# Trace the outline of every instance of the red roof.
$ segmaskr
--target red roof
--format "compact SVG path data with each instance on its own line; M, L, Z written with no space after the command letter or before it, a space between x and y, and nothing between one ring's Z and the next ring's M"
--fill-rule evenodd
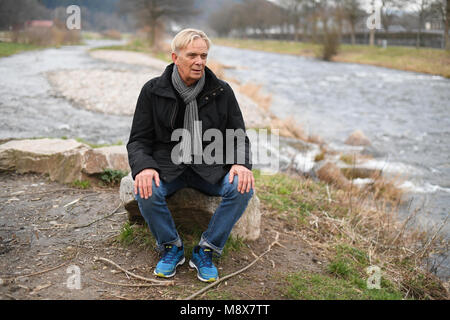
M31 20L33 21L28 21L27 24L30 27L48 27L48 28L53 26L53 21L49 20Z

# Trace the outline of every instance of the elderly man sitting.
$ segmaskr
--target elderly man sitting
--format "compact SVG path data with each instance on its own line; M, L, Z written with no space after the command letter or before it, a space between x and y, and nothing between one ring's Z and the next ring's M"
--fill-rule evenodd
M178 234L165 198L182 188L191 187L212 196L221 196L222 200L210 220L207 230L204 231L198 244L194 249L189 265L197 270L197 276L202 281L209 282L218 280L218 272L212 261L213 252L220 256L233 227L245 210L253 194L254 178L251 169L251 157L249 140L245 133L245 125L238 103L230 86L216 77L206 64L211 42L203 31L191 29L185 29L178 33L172 41L172 64L168 65L162 75L150 80L144 85L138 98L127 149L134 182L134 192L141 212L156 240L161 257L153 273L161 277L171 277L175 275L177 267L185 262L183 242ZM203 133L210 129L216 129L225 137L231 130L243 133L243 139L235 137L232 148L223 145L219 148L215 147L214 162L205 158L204 153L212 142L202 141ZM176 130L181 130L181 143L173 139Z

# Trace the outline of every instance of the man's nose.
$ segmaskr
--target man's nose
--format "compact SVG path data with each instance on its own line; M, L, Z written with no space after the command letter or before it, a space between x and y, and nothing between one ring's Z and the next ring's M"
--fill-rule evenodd
M195 64L199 65L203 64L203 59L199 56L197 56L195 60Z

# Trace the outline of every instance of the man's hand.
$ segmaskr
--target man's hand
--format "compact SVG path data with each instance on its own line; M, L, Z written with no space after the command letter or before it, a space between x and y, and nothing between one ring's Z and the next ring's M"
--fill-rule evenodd
M229 181L231 183L232 183L235 175L239 176L238 177L238 186L237 188L240 193L248 192L251 190L249 189L254 189L255 181L252 171L242 165L233 165L230 170Z
M158 172L154 169L144 169L135 176L134 188L134 192L136 195L138 191L141 198L148 199L152 194L152 181L154 178L156 186L159 187L160 185L160 181Z

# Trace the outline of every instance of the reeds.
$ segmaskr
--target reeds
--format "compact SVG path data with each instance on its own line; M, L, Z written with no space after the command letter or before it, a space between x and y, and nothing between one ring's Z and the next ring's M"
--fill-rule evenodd
M36 45L41 46L53 46L68 45L79 44L81 41L81 33L77 30L69 30L55 25L51 28L43 27L29 27L23 30L13 32L11 36L11 41L16 43L20 43Z
M383 271L383 276L393 282L405 293L405 297L420 299L447 299L448 295L440 280L430 272L427 264L431 254L448 250L446 243L442 235L442 230L448 221L448 217L434 228L427 230L421 228L415 222L416 216L420 213L420 209L416 209L403 220L399 215L399 209L401 202L398 197L394 196L377 197L377 193L367 189L360 189L354 186L347 190L336 190L327 193L327 197L319 200L328 204L325 210L316 210L307 217L307 223L300 229L309 241L315 242L317 246L323 249L326 255L332 256L337 245L343 246L347 245L367 253L369 258L369 264L379 266Z

